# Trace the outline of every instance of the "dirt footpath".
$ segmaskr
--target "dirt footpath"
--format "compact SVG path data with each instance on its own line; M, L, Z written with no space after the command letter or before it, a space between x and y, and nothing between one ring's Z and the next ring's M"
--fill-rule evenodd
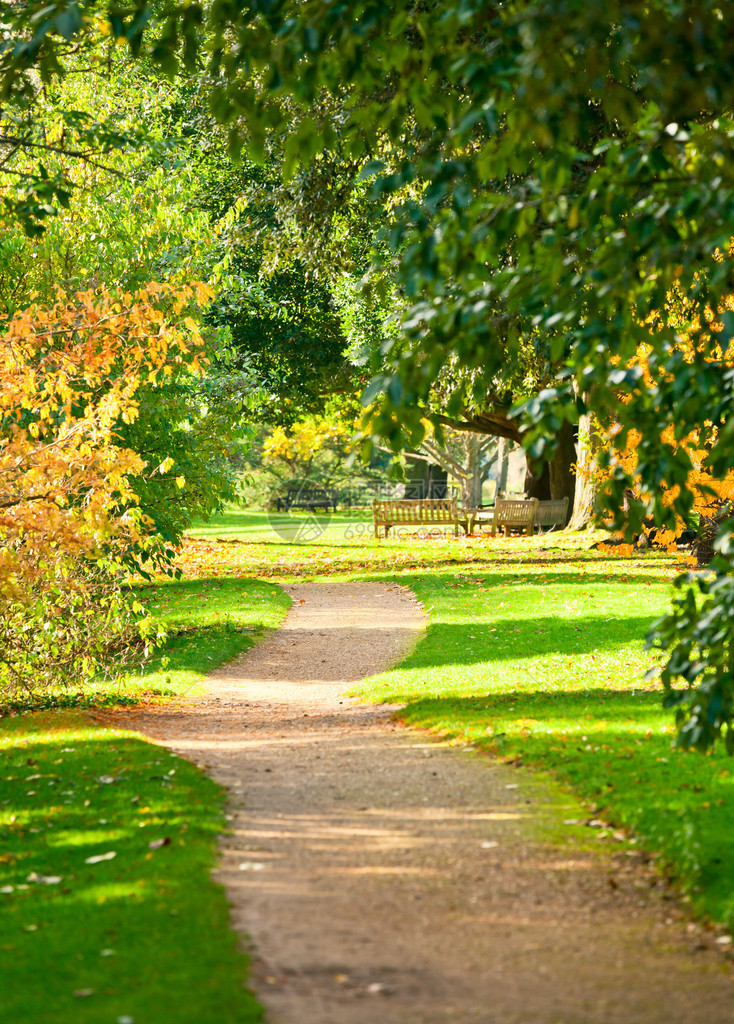
M566 816L532 775L444 745L391 723L391 708L360 706L341 695L348 685L397 661L418 638L426 617L410 592L396 585L312 583L285 587L295 602L282 628L245 656L211 676L209 696L201 702L171 710L134 714L129 724L203 766L230 791L233 834L224 837L218 878L228 889L234 924L253 956L253 987L265 1006L267 1024L689 1024L734 1022L732 970L706 933L687 923L666 890L633 857L590 854L548 846L531 837L548 815Z

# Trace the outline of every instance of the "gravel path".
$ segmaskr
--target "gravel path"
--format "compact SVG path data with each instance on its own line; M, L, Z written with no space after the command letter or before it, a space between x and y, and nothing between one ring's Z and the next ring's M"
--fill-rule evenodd
M659 879L634 856L584 853L572 845L562 851L531 838L545 820L566 816L532 775L447 746L393 724L390 707L359 706L342 695L348 685L397 661L416 642L426 618L411 592L396 585L312 583L285 587L295 602L282 628L244 656L211 676L208 698L194 704L128 716L126 722L205 767L231 793L232 834L224 837L218 878L228 889L234 923L254 957L252 985L265 1006L267 1024L687 1024L734 1022L734 990L729 962L714 948L712 936L686 920Z

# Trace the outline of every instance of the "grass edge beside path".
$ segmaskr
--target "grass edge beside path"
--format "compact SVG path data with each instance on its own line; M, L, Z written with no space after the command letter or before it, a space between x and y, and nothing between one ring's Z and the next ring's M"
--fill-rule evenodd
M261 1008L246 990L247 959L238 949L223 888L209 877L218 856L218 836L227 830L224 790L193 764L132 733L94 721L91 711L59 709L10 714L0 718L0 756L3 766L0 796L0 953L4 1014L31 1024L96 1024L100 1021L133 1021L137 1024L253 1024L261 1020ZM102 681L84 695L52 694L51 699L95 706L189 698L199 693L206 674L246 649L281 622L291 601L277 585L251 579L165 581L140 590L169 631L167 646L143 674L110 685Z
M132 1020L138 1024L222 1024L254 1024L261 1019L261 1009L245 988L247 962L231 929L225 891L209 877L217 857L217 836L226 829L223 790L191 763L133 733L96 724L89 712L57 710L20 716L5 722L0 748L4 767L0 796L0 961L4 964L2 990L3 1012L9 1019L35 1024L89 1024Z

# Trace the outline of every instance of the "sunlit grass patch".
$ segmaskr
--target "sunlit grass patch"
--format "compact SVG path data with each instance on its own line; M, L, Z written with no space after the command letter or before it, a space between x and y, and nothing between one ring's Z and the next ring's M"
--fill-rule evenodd
M169 1024L246 1024L260 1020L260 1009L242 987L246 965L230 929L224 892L209 880L218 835L225 827L222 790L188 762L129 733L98 727L80 712L53 712L4 719L0 725L3 778L0 784L0 956L8 967L3 972L2 1019L53 1024L94 1024L126 1018L141 1021L163 1019Z

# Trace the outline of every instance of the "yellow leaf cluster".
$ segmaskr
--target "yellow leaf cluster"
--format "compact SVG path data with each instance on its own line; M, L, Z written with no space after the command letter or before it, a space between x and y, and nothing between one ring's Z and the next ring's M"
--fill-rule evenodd
M289 432L280 427L275 427L263 445L263 454L266 461L282 460L286 462L294 462L311 457L330 443L344 443L349 439L350 432L345 425L338 421L331 421L321 418L309 418L294 425Z
M130 479L144 470L145 464L138 454L119 445L115 424L136 419L140 385L161 382L174 365L184 363L195 370L201 359L202 340L194 319L179 317L188 306L207 301L211 294L203 284L181 287L151 284L135 293L115 296L103 290L81 292L48 308L30 307L6 323L0 338L0 600L19 595L38 568L61 556L94 555L115 542L122 544L139 540L146 524L136 508Z

